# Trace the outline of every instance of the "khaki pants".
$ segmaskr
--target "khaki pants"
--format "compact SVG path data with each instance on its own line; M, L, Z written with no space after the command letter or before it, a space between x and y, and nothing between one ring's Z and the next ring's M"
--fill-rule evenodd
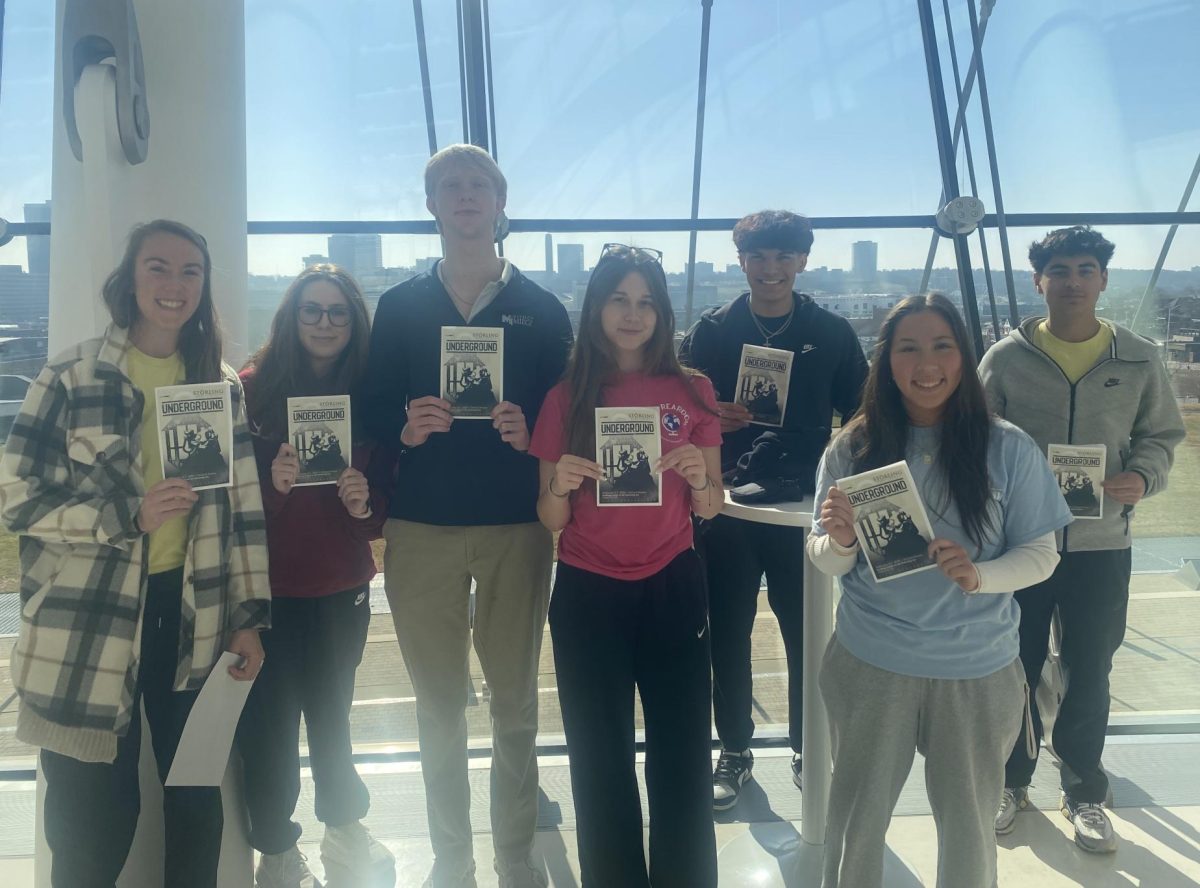
M548 601L552 549L550 533L540 524L449 527L389 519L386 525L385 585L401 650L416 691L419 740L431 843L437 858L467 861L473 856L467 760L467 722L469 650L473 643L491 694L490 713L492 722L491 825L496 856L501 862L523 860L531 848L537 815L538 777L535 746L538 713L537 672ZM468 613L471 579L477 584L473 625Z

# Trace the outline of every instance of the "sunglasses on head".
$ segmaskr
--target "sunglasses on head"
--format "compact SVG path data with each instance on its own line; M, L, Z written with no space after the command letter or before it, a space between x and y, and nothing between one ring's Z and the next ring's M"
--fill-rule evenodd
M662 252L656 249L644 247L633 246L617 243L607 243L602 246L600 257L602 259L611 256L622 258L628 257L637 262L652 262L661 265Z

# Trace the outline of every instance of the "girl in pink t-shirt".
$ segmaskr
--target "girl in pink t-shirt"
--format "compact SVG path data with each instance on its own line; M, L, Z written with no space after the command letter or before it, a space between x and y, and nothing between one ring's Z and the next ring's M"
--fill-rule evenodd
M691 516L714 517L723 504L719 457L720 431L713 388L706 377L680 367L674 351L674 317L658 252L608 244L592 274L584 300L578 336L563 382L549 393L539 416L529 451L540 460L539 518L550 530L561 530L558 567L549 617L576 813L581 876L584 885L708 888L717 884L715 843L711 813L711 688L706 596L702 568L693 547ZM661 505L598 508L597 485L605 476L596 454L595 410L600 407L658 407L662 457L650 469L661 478ZM646 779L651 817L649 869L643 852L641 808L635 772L634 688L640 693L645 722Z

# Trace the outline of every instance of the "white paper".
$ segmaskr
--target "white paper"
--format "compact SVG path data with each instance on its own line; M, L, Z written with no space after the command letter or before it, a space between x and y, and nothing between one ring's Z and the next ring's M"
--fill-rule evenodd
M254 681L237 681L228 673L228 667L240 664L241 656L227 650L221 656L202 688L193 706L183 732L165 786L220 786L224 777L236 727Z
M927 555L927 547L933 538L933 531L907 462L900 461L880 468L837 480L837 487L847 495L854 513L855 532L876 582L883 582L933 568L936 563Z

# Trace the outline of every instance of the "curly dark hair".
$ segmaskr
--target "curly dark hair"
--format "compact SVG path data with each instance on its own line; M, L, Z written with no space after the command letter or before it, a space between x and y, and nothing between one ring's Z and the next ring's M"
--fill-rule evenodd
M807 254L811 251L814 235L811 223L806 217L788 211L764 210L746 216L739 220L733 230L732 237L739 254L761 249L775 249Z
M1032 243L1029 248L1029 260L1035 272L1040 275L1053 256L1073 256L1090 255L1097 260L1102 271L1106 271L1115 249L1115 245L1089 226L1075 226L1049 231L1042 240Z

